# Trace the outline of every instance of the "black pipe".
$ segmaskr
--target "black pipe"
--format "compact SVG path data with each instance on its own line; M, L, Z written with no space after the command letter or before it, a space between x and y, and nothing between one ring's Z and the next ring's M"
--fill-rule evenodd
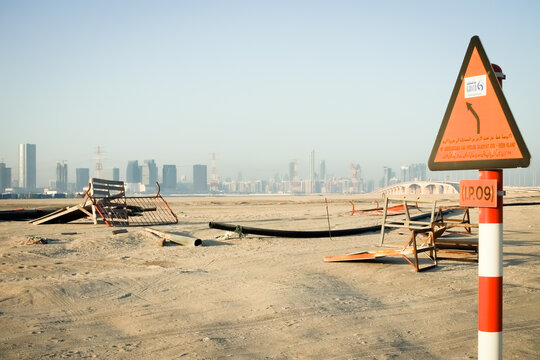
M504 203L503 206L533 206L540 205L540 202L520 202L516 203Z
M338 230L305 231L289 230L282 230L247 227L231 224L215 222L210 222L208 227L222 230L239 232L244 235L249 234L255 235L279 237L296 238L314 238L333 237L350 236L370 232L378 231L381 229L381 225L376 225L357 228ZM539 205L539 202L523 202L521 203L514 203L504 204L504 206L524 206ZM425 213L409 218L414 221L431 216L431 213ZM444 210L443 215L453 211L451 210Z
M337 230L306 231L288 230L266 229L262 228L246 227L239 225L215 222L210 222L208 227L222 230L239 232L245 235L250 234L255 235L292 238L315 238L332 237L351 236L369 232L380 231L381 229L381 224L357 228ZM418 220L431 216L431 213L426 213L411 217L411 220Z

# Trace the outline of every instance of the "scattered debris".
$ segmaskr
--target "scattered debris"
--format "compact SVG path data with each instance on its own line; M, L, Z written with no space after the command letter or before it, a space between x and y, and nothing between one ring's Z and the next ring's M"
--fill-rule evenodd
M35 245L48 244L50 241L51 240L40 236L29 236L26 241L21 242L21 245Z
M157 240L156 245L160 247L163 247L165 244L166 239L160 238L155 235L151 235L155 238L157 237Z
M374 201L376 202L376 206L375 208L363 209L355 209L355 206L353 200L349 201L352 207L351 216L355 214L353 213L362 213L374 211L382 210L383 208L379 206L379 202L378 201Z
M113 230L112 233L114 235L122 233L126 233L129 231L126 229L120 229L116 230Z
M236 229L235 227L234 232L238 234L238 235L241 240L244 236L245 238L244 232L243 234L242 226L238 225L236 225Z
M392 199L386 196L384 206L382 223L381 228L381 237L379 246L383 246L384 237L386 228L406 228L410 230L417 229L427 229L432 228L435 217L435 213L436 201L421 201L417 199L413 200L407 199L406 197L399 199L400 198ZM412 206L408 202L414 202L415 204L414 208L418 209L418 202L431 204L431 211L427 214L430 218L428 222L424 221L417 221L410 216L409 210ZM388 219L389 211L393 212L396 207L395 206L389 207L388 204L391 200L398 201L402 201L401 208L403 211L403 215L405 215L405 219L396 220L394 219ZM446 210L441 210L441 217L446 212L450 212L450 208Z
M61 233L61 235L75 235L79 233L76 232L65 232Z
M403 204L396 205L387 207L387 208L380 207L378 201L376 201L377 206L375 208L365 209L355 209L355 205L354 205L353 201L349 201L352 206L351 217L355 213L360 213L365 214L369 216L383 216L386 210L386 216L401 215L405 213L405 208ZM415 209L419 210L417 202L415 205L407 205L407 210Z
M125 195L124 181L117 181L92 178L82 204L61 209L32 221L36 225L45 224L66 223L87 217L91 218L96 225L99 216L107 226L139 226L173 224L178 223L178 218L161 195L159 183L156 182L158 193L154 196L137 196L129 197Z
M35 225L47 224L51 224L66 223L84 218L92 215L90 205L81 205L79 204L74 206L62 208L55 211L51 213L33 220L29 222Z
M470 222L469 208L461 206L440 206L436 212L435 207L436 201L431 202L431 212L423 215L430 216L430 222L420 221L410 216L407 202L411 200L402 199L405 219L391 220L387 219L388 199L386 197L381 228L381 237L379 246L383 245L385 229L389 227L408 230L410 234L409 238L402 248L393 248L370 252L359 252L336 256L325 257L323 261L330 262L355 261L389 257L401 256L414 267L417 272L437 266L437 259L478 262L478 239L455 237L455 235L471 235L471 230L479 226ZM427 256L433 263L423 268L419 268L418 254L429 252ZM416 238L418 234L427 235L426 239L418 246ZM449 228L460 227L465 231L449 231ZM450 218L445 215L456 213L458 218ZM412 200L417 203L422 201ZM445 232L449 235L444 236Z
M414 267L417 272L432 268L437 266L437 255L434 240L438 234L431 228L424 229L412 229L409 237L402 248L398 248L386 249L373 252L360 252L343 255L324 257L324 262L336 262L368 260L385 257L402 257L410 264ZM420 268L419 258L418 254L425 254L431 262L430 264ZM420 234L427 234L427 236L421 244L418 244L416 236ZM444 232L444 228L440 231Z
M451 231L457 233L462 233L471 234L472 228L478 228L478 224L471 224L470 219L469 207L465 206L439 206L439 209L435 217L433 222L434 226L439 227L446 227L448 232L450 228L459 227L464 228L464 231ZM461 218L445 218L444 210L458 211L463 214Z
M472 236L472 229L477 229L479 224L471 224L470 219L469 208L464 206L440 206L437 214L433 223L434 228L445 228L447 234L442 234L434 239L440 259L460 261L471 262L478 262L478 238ZM443 210L458 210L462 212L462 215L455 218L449 218L444 216ZM462 230L448 230L455 227L464 229Z
M157 236L166 241L174 242L175 243L186 246L198 246L203 245L202 239L199 239L181 234L168 232L163 232L150 228L145 228L145 231L153 234Z
M234 237L237 237L237 234L235 232L231 232L229 231L225 233L225 234L217 236L216 239L217 240L228 240Z
M456 233L449 233L435 238L435 245L437 249L438 259L445 260L449 260L467 262L478 262L478 238Z
M125 194L124 182L99 179L93 178L86 195L91 199L94 218L96 224L96 217L95 212L99 213L104 222L109 226L140 226L155 225L174 224L178 223L178 218L174 213L160 193L160 184L156 182L158 193L154 196L139 196L127 197Z

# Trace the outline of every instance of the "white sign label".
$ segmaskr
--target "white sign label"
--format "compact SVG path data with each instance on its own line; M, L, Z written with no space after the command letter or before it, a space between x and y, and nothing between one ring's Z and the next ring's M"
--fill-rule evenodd
M465 87L464 85L465 93L465 98L477 97L482 96L486 96L486 75L481 75L465 78Z

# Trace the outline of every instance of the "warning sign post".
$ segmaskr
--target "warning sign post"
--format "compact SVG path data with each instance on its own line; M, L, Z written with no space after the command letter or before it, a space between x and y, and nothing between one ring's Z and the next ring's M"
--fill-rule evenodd
M502 359L503 340L502 331L503 298L502 294L503 258L503 177L502 168L528 167L530 163L530 154L515 121L502 91L502 81L505 77L499 66L490 63L478 36L473 36L468 48L428 162L429 170L456 170L479 169L479 180L460 181L460 205L479 206L478 305L478 359Z
M489 169L527 167L530 162L530 155L505 98L496 73L488 59L478 36L474 36L471 40L458 76L428 163L430 170L448 170Z

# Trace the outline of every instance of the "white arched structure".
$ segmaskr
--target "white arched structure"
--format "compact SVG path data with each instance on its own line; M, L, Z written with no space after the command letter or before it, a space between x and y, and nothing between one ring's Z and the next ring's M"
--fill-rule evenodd
M411 182L399 183L380 189L374 191L373 193L387 196L392 195L419 195L448 194L459 194L459 183L449 182L420 181L413 181Z

